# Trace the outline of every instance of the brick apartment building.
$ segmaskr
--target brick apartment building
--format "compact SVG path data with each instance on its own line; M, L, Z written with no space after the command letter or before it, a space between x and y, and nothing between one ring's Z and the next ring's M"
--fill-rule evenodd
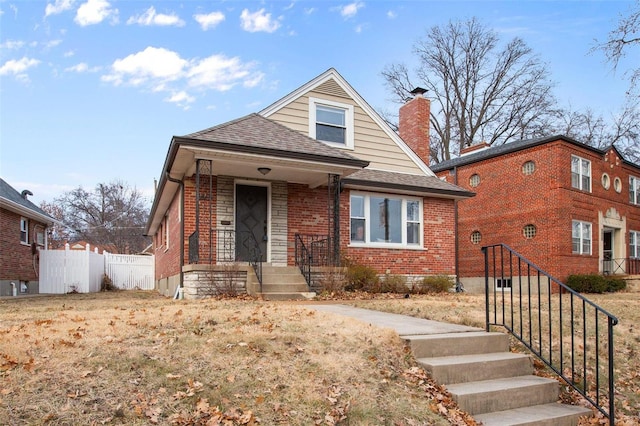
M460 279L468 290L479 291L484 288L482 246L504 243L556 278L564 281L568 275L577 273L622 274L639 274L640 252L640 165L629 162L613 147L604 150L596 149L564 136L554 136L543 138L518 141L495 147L475 145L462 152L462 156L430 167L440 178L476 193L476 197L457 203L458 233L457 268Z

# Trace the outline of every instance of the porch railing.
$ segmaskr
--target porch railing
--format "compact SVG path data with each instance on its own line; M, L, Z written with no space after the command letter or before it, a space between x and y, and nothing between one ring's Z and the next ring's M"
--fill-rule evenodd
M237 233L235 230L223 229L210 229L208 255L204 259L200 255L200 242L199 233L196 231L189 236L189 245L188 249L189 257L189 263L201 263L212 264L213 262L220 263L230 263L239 261L236 249ZM242 232L240 235L245 246L248 252L248 259L242 260L247 262L252 266L262 290L262 252L258 242L251 232ZM215 258L212 254L215 253Z
M617 259L612 259L602 260L602 272L605 274L617 274L640 275L640 258L619 258Z
M295 234L295 263L296 263L310 288L312 284L312 267L317 266L331 266L335 264L332 254L332 248L330 236L323 235Z
M486 307L486 329L493 325L505 327L508 331L568 384L578 392L609 420L610 425L614 425L614 361L613 328L618 322L617 318L548 274L506 245L500 244L482 247L484 256Z

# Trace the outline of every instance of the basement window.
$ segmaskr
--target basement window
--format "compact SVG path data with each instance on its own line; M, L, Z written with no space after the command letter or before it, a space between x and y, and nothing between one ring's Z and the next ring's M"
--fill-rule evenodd
M497 279L496 280L496 288L498 289L507 290L511 290L512 286L512 279L510 278L499 278Z

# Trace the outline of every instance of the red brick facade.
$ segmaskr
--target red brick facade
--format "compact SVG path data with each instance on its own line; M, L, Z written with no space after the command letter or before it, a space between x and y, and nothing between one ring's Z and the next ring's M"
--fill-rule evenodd
M485 159L464 164L436 173L448 181L476 192L476 197L458 202L459 275L463 278L482 276L484 262L480 247L503 242L555 277L564 280L569 274L602 272L603 230L609 229L613 232L614 258L628 257L629 231L640 231L640 207L629 202L629 175L640 178L640 168L624 161L613 148L604 152L560 139ZM581 221L591 224L591 254L574 254L572 248L572 221ZM591 184L589 190L573 189L571 167L572 155L589 161L591 166ZM525 238L524 229L526 225L534 225L536 234L533 238ZM534 162L535 170L529 174L524 172L526 162ZM481 241L474 244L471 239L474 232L480 233ZM471 186L472 175L478 175L478 186ZM606 189L603 180L610 186Z
M22 281L37 281L38 279L34 266L31 245L21 243L20 236L21 215L17 213L4 209L0 209L0 280L9 280L17 282ZM45 232L45 224L32 219L28 219L28 234L29 242L35 241L37 232Z

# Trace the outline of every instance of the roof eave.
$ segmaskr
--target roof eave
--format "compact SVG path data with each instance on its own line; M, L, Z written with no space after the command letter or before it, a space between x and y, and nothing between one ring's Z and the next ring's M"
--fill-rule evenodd
M400 193L408 195L429 196L429 197L453 199L459 200L474 197L475 193L467 191L451 190L435 188L427 188L419 186L384 182L374 182L363 180L351 179L347 178L342 180L345 188L365 190L392 190L396 193Z
M62 223L55 219L47 215L42 214L29 208L2 197L0 197L0 207L1 207L14 212L31 219L37 220L50 226L56 223L62 225Z

